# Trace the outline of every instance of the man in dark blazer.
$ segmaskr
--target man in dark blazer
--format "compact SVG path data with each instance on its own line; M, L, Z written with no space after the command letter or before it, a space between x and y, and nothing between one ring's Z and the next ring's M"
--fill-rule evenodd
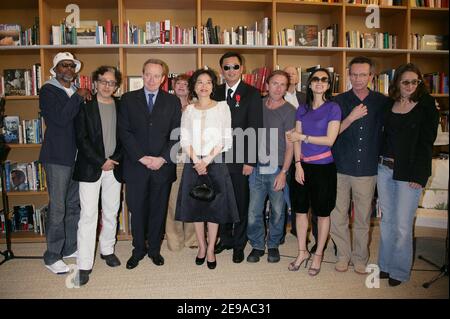
M221 72L226 82L219 86L216 91L214 98L219 101L226 99L231 111L232 123L232 129L252 130L256 139L252 141L245 137L244 145L237 145L236 141L243 140L244 136L238 136L233 132L233 156L231 164L228 160L229 156L225 155L233 185L238 208L240 222L233 224L226 224L220 225L219 234L220 240L215 250L216 255L224 250L233 248L233 262L238 263L244 261L244 250L247 240L247 227L249 196L249 190L248 177L252 172L257 160L257 135L258 129L263 127L262 104L262 100L260 94L257 89L243 82L241 78L243 71L243 58L239 53L233 52L227 52L220 59Z
M144 88L123 94L118 120L119 126L119 134L124 151L123 170L123 177L126 184L126 199L128 207L131 212L131 227L133 239L133 252L127 263L127 269L132 269L136 267L141 259L147 254L154 264L159 266L164 264L164 259L160 254L161 241L171 185L176 179L176 167L170 156L172 147L177 143L177 139L171 140L172 131L179 128L181 117L181 107L180 100L175 96L163 91L160 87L166 78L168 72L166 64L162 61L157 59L149 59L144 63L143 70Z

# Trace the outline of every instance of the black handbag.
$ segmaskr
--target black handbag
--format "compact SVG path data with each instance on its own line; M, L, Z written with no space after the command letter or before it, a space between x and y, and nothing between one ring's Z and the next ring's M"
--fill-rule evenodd
M214 188L212 187L210 179L208 175L201 175L199 178L200 183L192 188L189 194L191 197L197 200L209 202L213 201L215 199L216 195ZM204 176L208 177L208 181L205 181L205 180Z

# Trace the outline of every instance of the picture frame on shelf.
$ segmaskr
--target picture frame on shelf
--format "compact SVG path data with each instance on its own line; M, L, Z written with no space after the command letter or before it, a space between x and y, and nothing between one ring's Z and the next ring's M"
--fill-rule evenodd
M128 76L127 79L127 90L128 92L137 90L141 89L144 85L142 76Z

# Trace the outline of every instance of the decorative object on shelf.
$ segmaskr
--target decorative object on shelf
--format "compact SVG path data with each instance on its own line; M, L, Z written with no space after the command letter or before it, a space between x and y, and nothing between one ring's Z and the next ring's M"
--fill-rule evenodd
M137 90L141 89L144 85L142 76L129 76L127 77L128 81L127 84L128 92Z

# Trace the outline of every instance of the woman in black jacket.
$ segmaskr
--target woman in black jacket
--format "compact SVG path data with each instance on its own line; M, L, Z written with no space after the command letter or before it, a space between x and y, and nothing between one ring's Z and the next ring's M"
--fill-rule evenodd
M417 66L410 63L400 66L396 71L393 80L389 88L389 94L391 101L387 108L384 119L384 127L381 153L378 169L377 187L382 215L380 228L381 232L379 256L380 278L389 280L389 286L395 286L409 280L413 257L413 228L414 218L422 190L431 174L432 147L437 134L438 114L434 98L429 95L424 84L422 75Z
M114 247L116 240L117 216L120 205L121 175L119 170L121 158L121 146L118 138L117 121L118 99L112 96L121 83L121 74L116 68L108 66L101 66L94 72L92 77L97 89L97 93L91 101L81 106L80 111L75 120L76 140L78 150L73 179L79 181L79 189L81 210L77 236L78 240L78 252L79 284L84 286L88 281L94 260L98 212L98 205L100 190L102 188L102 213L101 232L99 238L99 246L101 258L105 260L107 265L112 267L119 266L120 262L114 253Z

